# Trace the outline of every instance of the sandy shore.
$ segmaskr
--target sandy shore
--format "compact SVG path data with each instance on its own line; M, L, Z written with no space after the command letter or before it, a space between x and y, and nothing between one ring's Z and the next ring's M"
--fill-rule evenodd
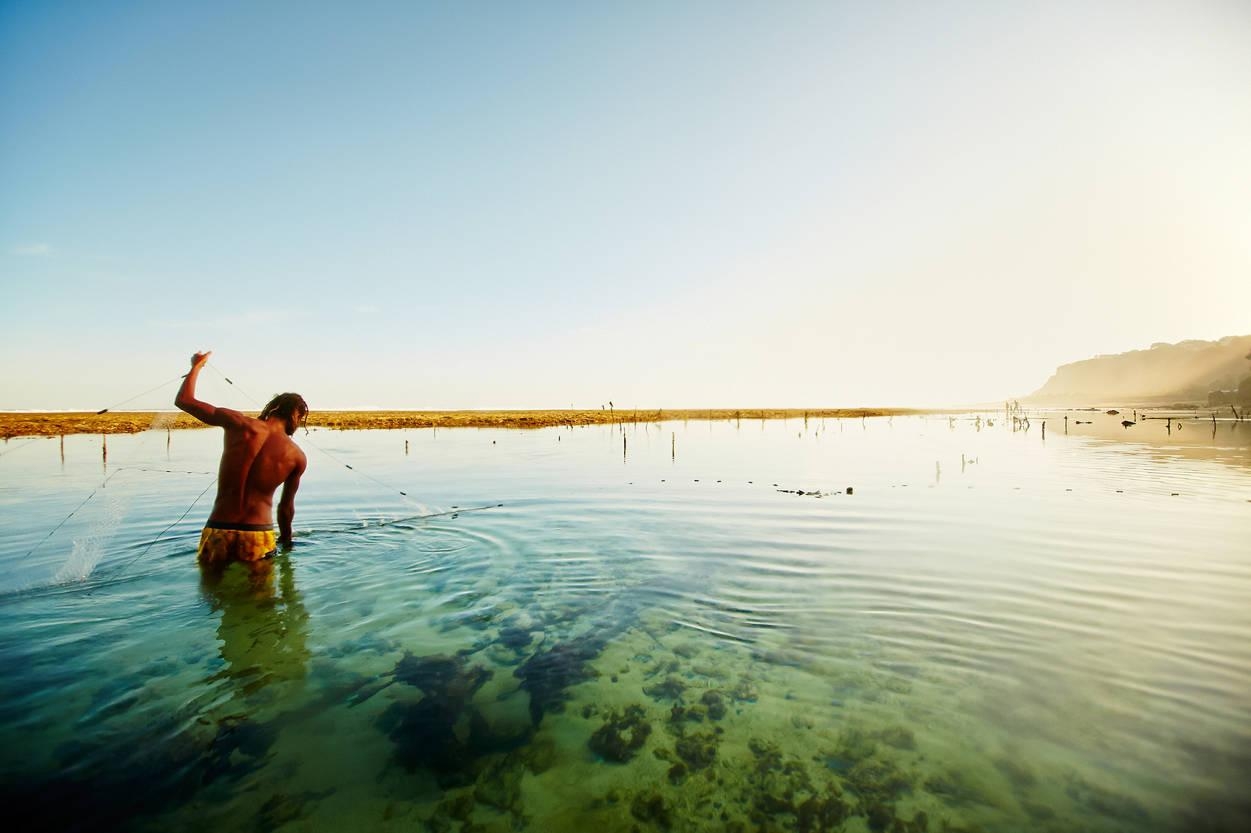
M397 411L317 411L307 420L310 427L350 429L451 428L459 427L532 428L678 420L734 420L850 418L915 414L925 412L917 409L862 408L858 409L744 409L629 410ZM0 438L78 434L136 433L154 428L200 428L207 427L185 414L168 412L52 413L7 413L0 413Z

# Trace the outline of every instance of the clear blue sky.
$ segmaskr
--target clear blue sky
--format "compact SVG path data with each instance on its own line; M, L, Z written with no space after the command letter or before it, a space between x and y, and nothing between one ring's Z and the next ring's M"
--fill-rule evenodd
M193 349L214 348L214 363L257 397L295 388L316 407L619 407L944 404L1027 394L1061 362L1168 341L1251 333L1251 2L880 3L286 3L0 2L0 408L104 407L180 373ZM250 404L221 386L204 391L237 408ZM133 405L166 405L171 389Z

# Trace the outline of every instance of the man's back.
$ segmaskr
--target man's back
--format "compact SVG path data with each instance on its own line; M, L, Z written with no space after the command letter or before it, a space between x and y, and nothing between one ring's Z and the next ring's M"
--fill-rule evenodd
M241 424L225 425L224 448L219 470L219 491L209 520L228 523L269 524L273 522L273 496L279 486L287 482L294 472L304 470L305 455L279 426L240 414Z

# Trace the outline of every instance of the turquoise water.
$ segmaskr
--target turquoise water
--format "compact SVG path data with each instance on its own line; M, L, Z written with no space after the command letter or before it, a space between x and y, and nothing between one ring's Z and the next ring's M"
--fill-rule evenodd
M297 543L265 572L231 571L218 582L202 580L192 553L209 506L220 433L152 431L129 437L93 437L12 441L0 448L0 769L9 806L33 813L35 829L560 831L564 830L1139 831L1251 830L1251 424L1142 421L1127 431L1117 417L1074 412L1066 435L1060 413L1020 431L998 416L767 422L700 422L574 429L329 432L296 435L311 458L296 516Z

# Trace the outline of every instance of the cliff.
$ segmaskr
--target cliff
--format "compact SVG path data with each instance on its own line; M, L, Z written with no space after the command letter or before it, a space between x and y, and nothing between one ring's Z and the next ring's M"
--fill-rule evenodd
M1158 343L1147 349L1096 357L1060 366L1048 381L1025 401L1036 404L1096 405L1105 404L1195 402L1206 403L1211 391L1234 390L1251 374L1251 335L1225 337L1217 341L1188 340L1174 344Z

